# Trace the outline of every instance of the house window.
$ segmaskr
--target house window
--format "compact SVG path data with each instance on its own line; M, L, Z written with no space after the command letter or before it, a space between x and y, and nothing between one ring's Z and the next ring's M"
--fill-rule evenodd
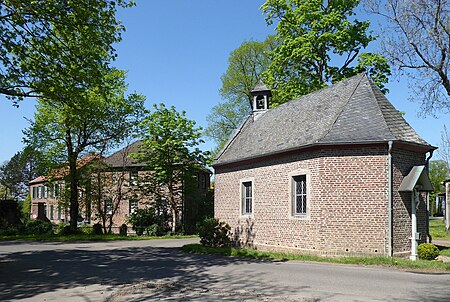
M61 220L62 216L61 205L58 205L58 210L57 208L58 213L57 214L58 220Z
M247 215L252 214L253 210L252 207L253 195L252 184L251 180L246 182L242 182L242 188L241 186L242 194L242 213L243 215Z
M46 189L49 189L45 186L43 186L43 194L44 198L48 198L48 190Z
M138 182L138 171L130 171L130 184L133 186L137 186Z
M299 175L293 177L293 213L295 216L306 215L307 211L307 186L306 175Z
M135 213L138 208L138 200L136 199L130 199L129 202L129 214L131 214Z
M50 198L54 198L54 189L55 185L53 184L52 183L49 187L50 194Z
M50 205L50 220L53 220L54 218L54 206L52 205Z
M112 199L108 197L107 199L106 197L105 204L105 214L108 215L112 215L113 208Z
M40 192L41 190L40 197L41 198L45 198L45 186L40 186Z
M36 194L37 196L36 191L36 187L32 187L32 198L34 199L37 197Z

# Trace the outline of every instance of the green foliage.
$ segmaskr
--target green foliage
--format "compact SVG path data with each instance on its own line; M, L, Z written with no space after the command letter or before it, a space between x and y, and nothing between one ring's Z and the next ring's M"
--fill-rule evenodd
M20 209L23 217L29 218L31 213L31 198L30 194L28 194L26 199L21 203L21 207Z
M207 118L208 125L205 130L205 135L215 141L217 145L216 153L221 149L228 139L233 130L236 129L243 119L251 113L251 105L252 97L250 92L256 85L261 78L262 74L268 67L270 63L269 53L276 47L276 41L273 36L269 36L264 42L252 41L245 41L236 49L231 52L228 61L228 66L227 71L221 76L222 85L220 92L223 101L213 107Z
M95 235L101 235L103 234L102 225L99 223L97 223L93 225L93 230L92 234Z
M27 220L24 226L22 234L32 235L35 235L48 234L52 232L53 225L50 222L38 220L34 220Z
M81 177L77 161L81 157L90 151L98 152L118 145L127 137L132 135L139 118L144 113L144 96L133 94L126 97L125 92L127 88L125 82L125 72L118 70L113 70L108 76L108 91L103 93L97 88L85 92L82 103L63 104L41 99L38 102L35 115L30 127L24 131L27 142L40 150L45 156L56 164L67 163L68 170L66 191L69 197L70 221L72 228L76 227L78 212L78 195L77 191L80 185Z
M432 160L431 162L430 160L429 172L429 176L435 192L443 192L444 190L443 181L450 178L450 168L445 160Z
M195 121L187 119L184 111L180 113L176 111L175 107L166 108L164 104L153 106L153 111L146 116L141 124L141 130L142 144L140 152L130 155L146 165L146 167L153 172L141 182L146 186L143 189L156 196L157 198L166 200L172 216L172 232L175 232L179 221L179 208L182 196L182 185L184 180L192 178L197 169L201 167L205 164L208 154L200 150L197 146L204 141L201 138L202 130L195 126Z
M17 152L10 160L0 166L0 183L6 188L5 195L1 197L6 200L9 196L10 197L15 200L17 200L21 194L23 189L22 176L22 167L20 162L21 160L21 153Z
M419 258L419 259L426 260L434 260L438 255L439 257L439 249L433 244L427 243L423 243L418 246L417 251Z
M207 218L197 227L200 238L201 244L206 246L213 247L223 247L230 246L231 242L230 237L230 231L231 229L229 225L224 222L221 222L217 219L211 218Z
M85 0L72 1L60 0L37 1L33 0L6 0L0 2L0 63L3 67L0 71L0 93L14 100L15 104L24 97L43 97L59 103L67 103L76 102L84 98L86 88L102 87L101 93L108 92L108 80L103 76L111 70L110 62L115 59L116 55L113 45L121 40L121 33L125 30L120 21L116 19L116 12L118 7L125 7L133 5L133 1Z
M144 231L148 232L146 230L157 223L157 219L155 211L155 209L151 207L147 207L149 208L142 209L138 209L133 213L129 216L128 221L132 226L133 230L135 230L137 235L143 235Z
M389 71L389 67L379 55L367 54L359 60L358 66L354 67L355 61L360 53L375 37L368 31L369 21L350 20L352 15L360 0L327 1L319 0L268 0L260 7L266 15L266 20L269 25L278 22L276 26L276 35L279 45L272 51L272 60L268 70L264 75L266 84L273 88L273 106L286 102L324 87L330 83L336 82L353 75L363 70L368 70L378 84L386 82ZM379 72L386 75L374 75Z

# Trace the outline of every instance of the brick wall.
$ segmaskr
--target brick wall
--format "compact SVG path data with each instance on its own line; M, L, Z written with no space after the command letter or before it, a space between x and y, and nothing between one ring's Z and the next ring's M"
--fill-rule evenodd
M411 247L411 211L411 192L398 192L398 189L403 179L411 170L413 166L420 165L425 165L425 155L421 153L394 148L392 152L393 170L393 251L394 255L403 256L410 255ZM419 207L416 214L418 231L421 233L423 238L422 242L425 242L426 228L426 204L425 195L421 193Z
M274 158L233 168L217 167L215 179L215 217L230 224L236 240L243 244L253 245L260 249L283 250L288 249L292 252L327 254L343 254L354 255L365 254L384 255L387 250L387 197L388 193L387 174L387 146L369 148L325 149L312 152L305 152L280 158ZM308 216L303 218L291 216L291 185L292 177L295 173L308 175ZM253 205L253 215L246 217L241 215L240 181L244 179L252 179L254 188Z

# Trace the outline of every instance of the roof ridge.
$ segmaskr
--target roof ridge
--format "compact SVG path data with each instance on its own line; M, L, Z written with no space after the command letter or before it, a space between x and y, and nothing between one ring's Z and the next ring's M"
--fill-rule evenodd
M236 129L233 132L230 136L230 137L224 146L221 150L221 152L215 157L215 161L219 160L221 156L222 156L232 143L241 131L244 126L251 117L253 115L248 115L247 118L243 119Z
M365 73L362 73L362 75L360 74L361 77L358 82L355 86L344 105L342 107L338 114L336 116L333 123L332 124L327 131L323 134L321 138L316 141L317 142L321 141L322 140L331 132L340 116L341 116L344 110L350 101L354 94L356 90L359 86L364 78L365 77L366 77ZM336 83L338 84L344 82L342 81L340 82ZM332 85L331 87L335 86L336 85ZM347 78L350 79L352 78Z
M380 106L380 104L376 95L373 89L374 89L373 85L374 86L377 88L379 87L368 77L367 77L368 82L370 87L369 92L374 98L376 102L378 110L380 111L382 118L383 116L383 121L386 126L389 130L390 134L397 140L398 139L394 133L393 133L392 129L388 123L387 123L385 115L383 111ZM395 107L393 105L394 109L398 111ZM384 94L383 95L384 97Z

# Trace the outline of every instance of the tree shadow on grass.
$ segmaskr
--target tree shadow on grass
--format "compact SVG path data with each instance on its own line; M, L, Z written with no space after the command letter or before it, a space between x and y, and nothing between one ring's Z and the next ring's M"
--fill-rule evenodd
M78 249L19 252L0 256L0 301L29 298L43 293L52 292L57 290L97 284L116 286L127 284L143 284L147 281L147 286L154 286L150 283L169 279L184 284L186 288L193 288L207 290L223 282L232 284L234 290L256 291L261 294L287 294L288 288L266 286L263 282L255 283L256 273L249 272L242 276L242 280L236 280L236 275L230 280L227 276L212 275L204 270L213 266L221 266L236 265L262 261L249 259L208 255L200 255L184 253L174 248L138 247L96 251ZM161 291L155 291L155 299L161 296ZM170 283L165 284L170 287Z

